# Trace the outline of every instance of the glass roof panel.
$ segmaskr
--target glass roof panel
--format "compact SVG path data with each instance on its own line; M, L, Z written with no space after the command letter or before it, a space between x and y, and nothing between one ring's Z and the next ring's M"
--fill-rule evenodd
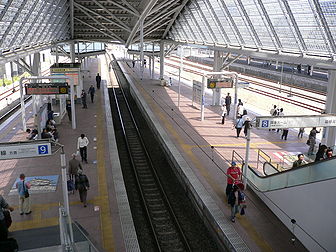
M336 43L336 1L324 0L319 0L320 5L322 10L322 12L327 23L330 31L333 38L334 43ZM334 51L334 54L336 54L336 51Z

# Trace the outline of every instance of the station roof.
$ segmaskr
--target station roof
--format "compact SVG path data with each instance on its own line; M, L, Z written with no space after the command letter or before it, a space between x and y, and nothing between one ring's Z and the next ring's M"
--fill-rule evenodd
M330 0L1 0L0 5L0 58L7 53L34 47L40 48L50 45L71 40L111 42L128 45L139 42L139 28L142 20L144 24L144 41L157 41L163 39L170 39L177 42L219 46L241 52L250 50L283 53L291 53L325 58L332 62L336 62L336 0Z

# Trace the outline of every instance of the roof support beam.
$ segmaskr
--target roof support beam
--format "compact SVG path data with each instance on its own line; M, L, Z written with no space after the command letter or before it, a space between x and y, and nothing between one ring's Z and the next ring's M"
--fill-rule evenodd
M212 37L212 41L217 41L217 38L205 16L203 12L200 7L200 6L196 0L194 3L196 7L196 12L198 12L199 16L202 17L206 25L207 30L208 28L209 33Z
M322 11L322 9L318 0L312 0L314 4L316 9L317 15L322 25L323 33L326 35L329 46L333 52L335 55L336 53L336 46L335 41L331 33L327 22Z
M267 22L268 26L265 24L266 27L269 27L273 36L274 37L276 42L275 46L279 51L282 47L282 45L280 40L270 19L265 7L262 1L263 0L258 0L254 0L255 4L258 6L259 5L260 8L263 14L263 15ZM257 5L256 1L259 3Z
M201 27L197 21L197 20L192 12L189 7L190 6L186 6L186 11L188 11L191 18L191 20L194 24L194 26L198 28L198 30L203 38L202 42L203 41L204 43L207 39L205 35L200 27Z
M282 2L285 8L291 22L291 25L289 26L293 26L295 31L294 34L294 36L297 36L301 45L301 47L305 53L307 50L307 49L306 45L299 28L295 20L295 18L293 14L287 1L288 0L278 0L280 5L281 5Z
M138 18L140 16L140 12L139 14L138 10L135 9L132 5L127 2L127 0L121 0L127 7L135 13ZM113 2L111 0L107 0L109 2Z
M122 39L118 39L121 37L117 36L116 38L116 35L109 34L93 26L92 25L85 22L77 18L73 18L76 20L79 22L80 22L97 31L115 40L118 40L123 41Z
M220 32L221 35L226 44L231 44L230 39L225 31L224 27L223 27L221 22L218 17L209 0L203 0L203 1L207 8L209 12L213 17L215 21L215 24Z
M178 9L180 8L179 6L175 8L166 13L162 12L159 13L149 20L144 24L144 28L145 28L152 25L154 23L156 23L165 18L173 13Z
M128 32L132 31L130 29L130 28L123 26L125 25L120 25L120 24L113 21L112 20L105 17L88 8L85 7L75 2L74 5L84 13L86 13L83 11L89 12L99 17L112 24L117 26L122 29Z
M74 39L74 0L70 0L70 27L71 25L70 33L71 39Z
M252 38L254 41L257 47L261 47L262 45L262 44L256 31L254 28L253 24L250 19L241 0L236 0L242 12L249 27L249 30L251 30L253 35Z
M93 0L93 2L103 9L105 11L113 18L122 26L126 29L126 30L131 31L130 27L129 27L122 21L117 17L109 10L104 6L97 1L98 0Z
M239 54L235 57L229 62L225 64L225 62L223 62L223 64L221 68L221 70L223 70L228 67L233 63L240 57L241 57L241 54Z
M128 7L128 8L114 1L108 0L106 1L124 10L137 17L141 16L140 15L138 11L126 2ZM124 2L125 5L125 1L121 1Z
M14 60L15 64L16 64L20 67L26 70L29 74L34 75L35 75L37 74L33 72L30 68L30 67L25 66L27 65L21 64L18 60Z
M40 41L49 41L52 37L53 34L58 35L59 32L63 26L60 24L64 24L65 22L69 22L69 19L65 18L69 15L68 9L69 9L67 5L64 5L59 11L59 12L56 18L54 20L53 25L49 27L49 28L45 34L44 39ZM58 15L62 13L63 13L62 16L58 16ZM57 23L54 22L58 19Z
M184 0L180 6L179 4L179 9L177 9L173 17L168 25L165 30L162 36L162 39L166 37L167 34L177 18L183 8L189 0Z
M2 21L2 19L6 13L9 7L10 7L13 0L9 0L5 5L5 7L2 11L0 15L0 21Z
M159 11L163 8L172 4L176 2L175 0L167 0L165 1L164 1L155 6L150 12L149 15L151 15Z
M180 19L184 19L184 21L186 24L186 25L188 28L194 39L194 41L197 41L198 40L197 36L196 36L194 31L191 27L188 21L184 15L183 16L182 14ZM185 33L185 37L187 41L188 40L188 36L184 29L183 28L182 24L178 21L180 20L176 20L176 23L180 24L180 25Z
M145 19L158 0L149 0L148 4L146 5L144 9L132 30L126 42L125 48L126 47L127 49L132 42L135 35L139 28L141 22L144 22Z

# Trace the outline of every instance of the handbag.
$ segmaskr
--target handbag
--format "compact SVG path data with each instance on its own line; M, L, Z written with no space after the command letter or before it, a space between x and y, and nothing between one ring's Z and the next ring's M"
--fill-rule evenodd
M25 198L28 198L29 196L29 192L26 188L24 179L23 181L24 195Z
M308 145L310 145L310 140L308 139L306 143Z

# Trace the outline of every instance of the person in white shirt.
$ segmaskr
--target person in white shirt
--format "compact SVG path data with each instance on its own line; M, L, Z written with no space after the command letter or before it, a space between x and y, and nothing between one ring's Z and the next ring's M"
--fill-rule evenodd
M82 163L84 160L87 164L88 163L87 158L87 147L89 143L89 141L87 137L83 134L80 134L82 135L78 138L77 145L77 150L81 151L80 152L81 157L82 159Z

